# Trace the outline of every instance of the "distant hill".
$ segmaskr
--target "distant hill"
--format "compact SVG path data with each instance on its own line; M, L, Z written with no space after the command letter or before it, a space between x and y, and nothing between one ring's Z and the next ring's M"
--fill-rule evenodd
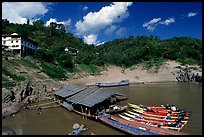
M68 77L67 73L74 73L78 72L85 71L94 75L99 73L101 67L103 67L109 64L118 66L123 67L130 67L139 64L143 64L144 68L148 69L153 67L157 69L167 60L172 60L180 62L185 65L186 63L191 65L195 64L202 65L202 42L201 40L189 37L176 37L166 40L162 40L156 36L131 36L127 38L116 39L98 46L91 45L87 45L83 40L74 36L70 33L66 33L64 28L62 24L51 23L50 26L46 27L44 26L44 22L42 20L38 20L31 25L27 24L15 24L11 23L7 20L2 20L2 34L10 34L15 32L22 35L30 38L35 41L39 44L39 49L35 56L23 59L15 60L8 60L4 59L2 68L3 72L2 79L3 77L3 85L6 85L4 81L7 81L7 85L9 80L15 82L22 81L26 79L17 74L13 69L9 68L9 64L14 66L18 64L25 65L30 65L39 71L41 71L46 74L46 77L62 80L60 79L67 79ZM64 51L66 47L71 47L79 51L78 56L74 56L69 53ZM9 83L12 85L12 82Z

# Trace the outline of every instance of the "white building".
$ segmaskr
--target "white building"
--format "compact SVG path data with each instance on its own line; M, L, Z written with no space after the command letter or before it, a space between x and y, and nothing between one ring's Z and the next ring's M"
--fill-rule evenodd
M28 38L22 36L16 33L14 33L10 35L2 35L2 48L9 51L13 52L15 54L21 54L19 55L24 56L26 55L35 53L37 49L37 43L34 41Z

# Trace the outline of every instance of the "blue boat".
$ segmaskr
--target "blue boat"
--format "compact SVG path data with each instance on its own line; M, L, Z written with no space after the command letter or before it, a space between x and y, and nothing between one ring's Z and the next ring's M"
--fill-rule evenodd
M102 116L98 118L100 119L99 120L104 123L117 129L126 133L133 135L157 135L156 133L148 131L149 130L144 130L139 128L133 127L129 125L121 123L121 122L113 120L114 119L109 119L108 116Z
M129 85L129 80L122 80L121 82L115 83L96 83L96 86L101 87L111 87L120 86L124 86Z

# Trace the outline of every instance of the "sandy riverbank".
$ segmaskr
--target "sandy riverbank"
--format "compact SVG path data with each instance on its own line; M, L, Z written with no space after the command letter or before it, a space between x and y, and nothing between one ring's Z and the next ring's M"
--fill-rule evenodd
M89 85L93 85L97 82L120 82L120 81L125 79L129 79L130 83L134 83L153 82L176 82L176 73L179 69L175 67L177 67L181 65L177 62L173 61L167 61L159 70L157 73L152 70L145 70L141 67L140 66L136 66L132 68L125 69L124 72L122 72L123 68L112 66L108 67L106 71L103 71L101 75L92 76L92 75L76 79L71 79L67 81L61 81L61 83L66 84L78 84Z

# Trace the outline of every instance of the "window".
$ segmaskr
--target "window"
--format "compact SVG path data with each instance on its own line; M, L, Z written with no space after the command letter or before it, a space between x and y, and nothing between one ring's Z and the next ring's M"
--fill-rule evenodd
M16 47L19 47L19 45L16 45Z
M15 45L12 45L12 47L15 47Z
M18 43L18 40L16 40L16 43Z
M13 41L10 42L13 43Z
M6 44L6 41L3 41L3 44Z

